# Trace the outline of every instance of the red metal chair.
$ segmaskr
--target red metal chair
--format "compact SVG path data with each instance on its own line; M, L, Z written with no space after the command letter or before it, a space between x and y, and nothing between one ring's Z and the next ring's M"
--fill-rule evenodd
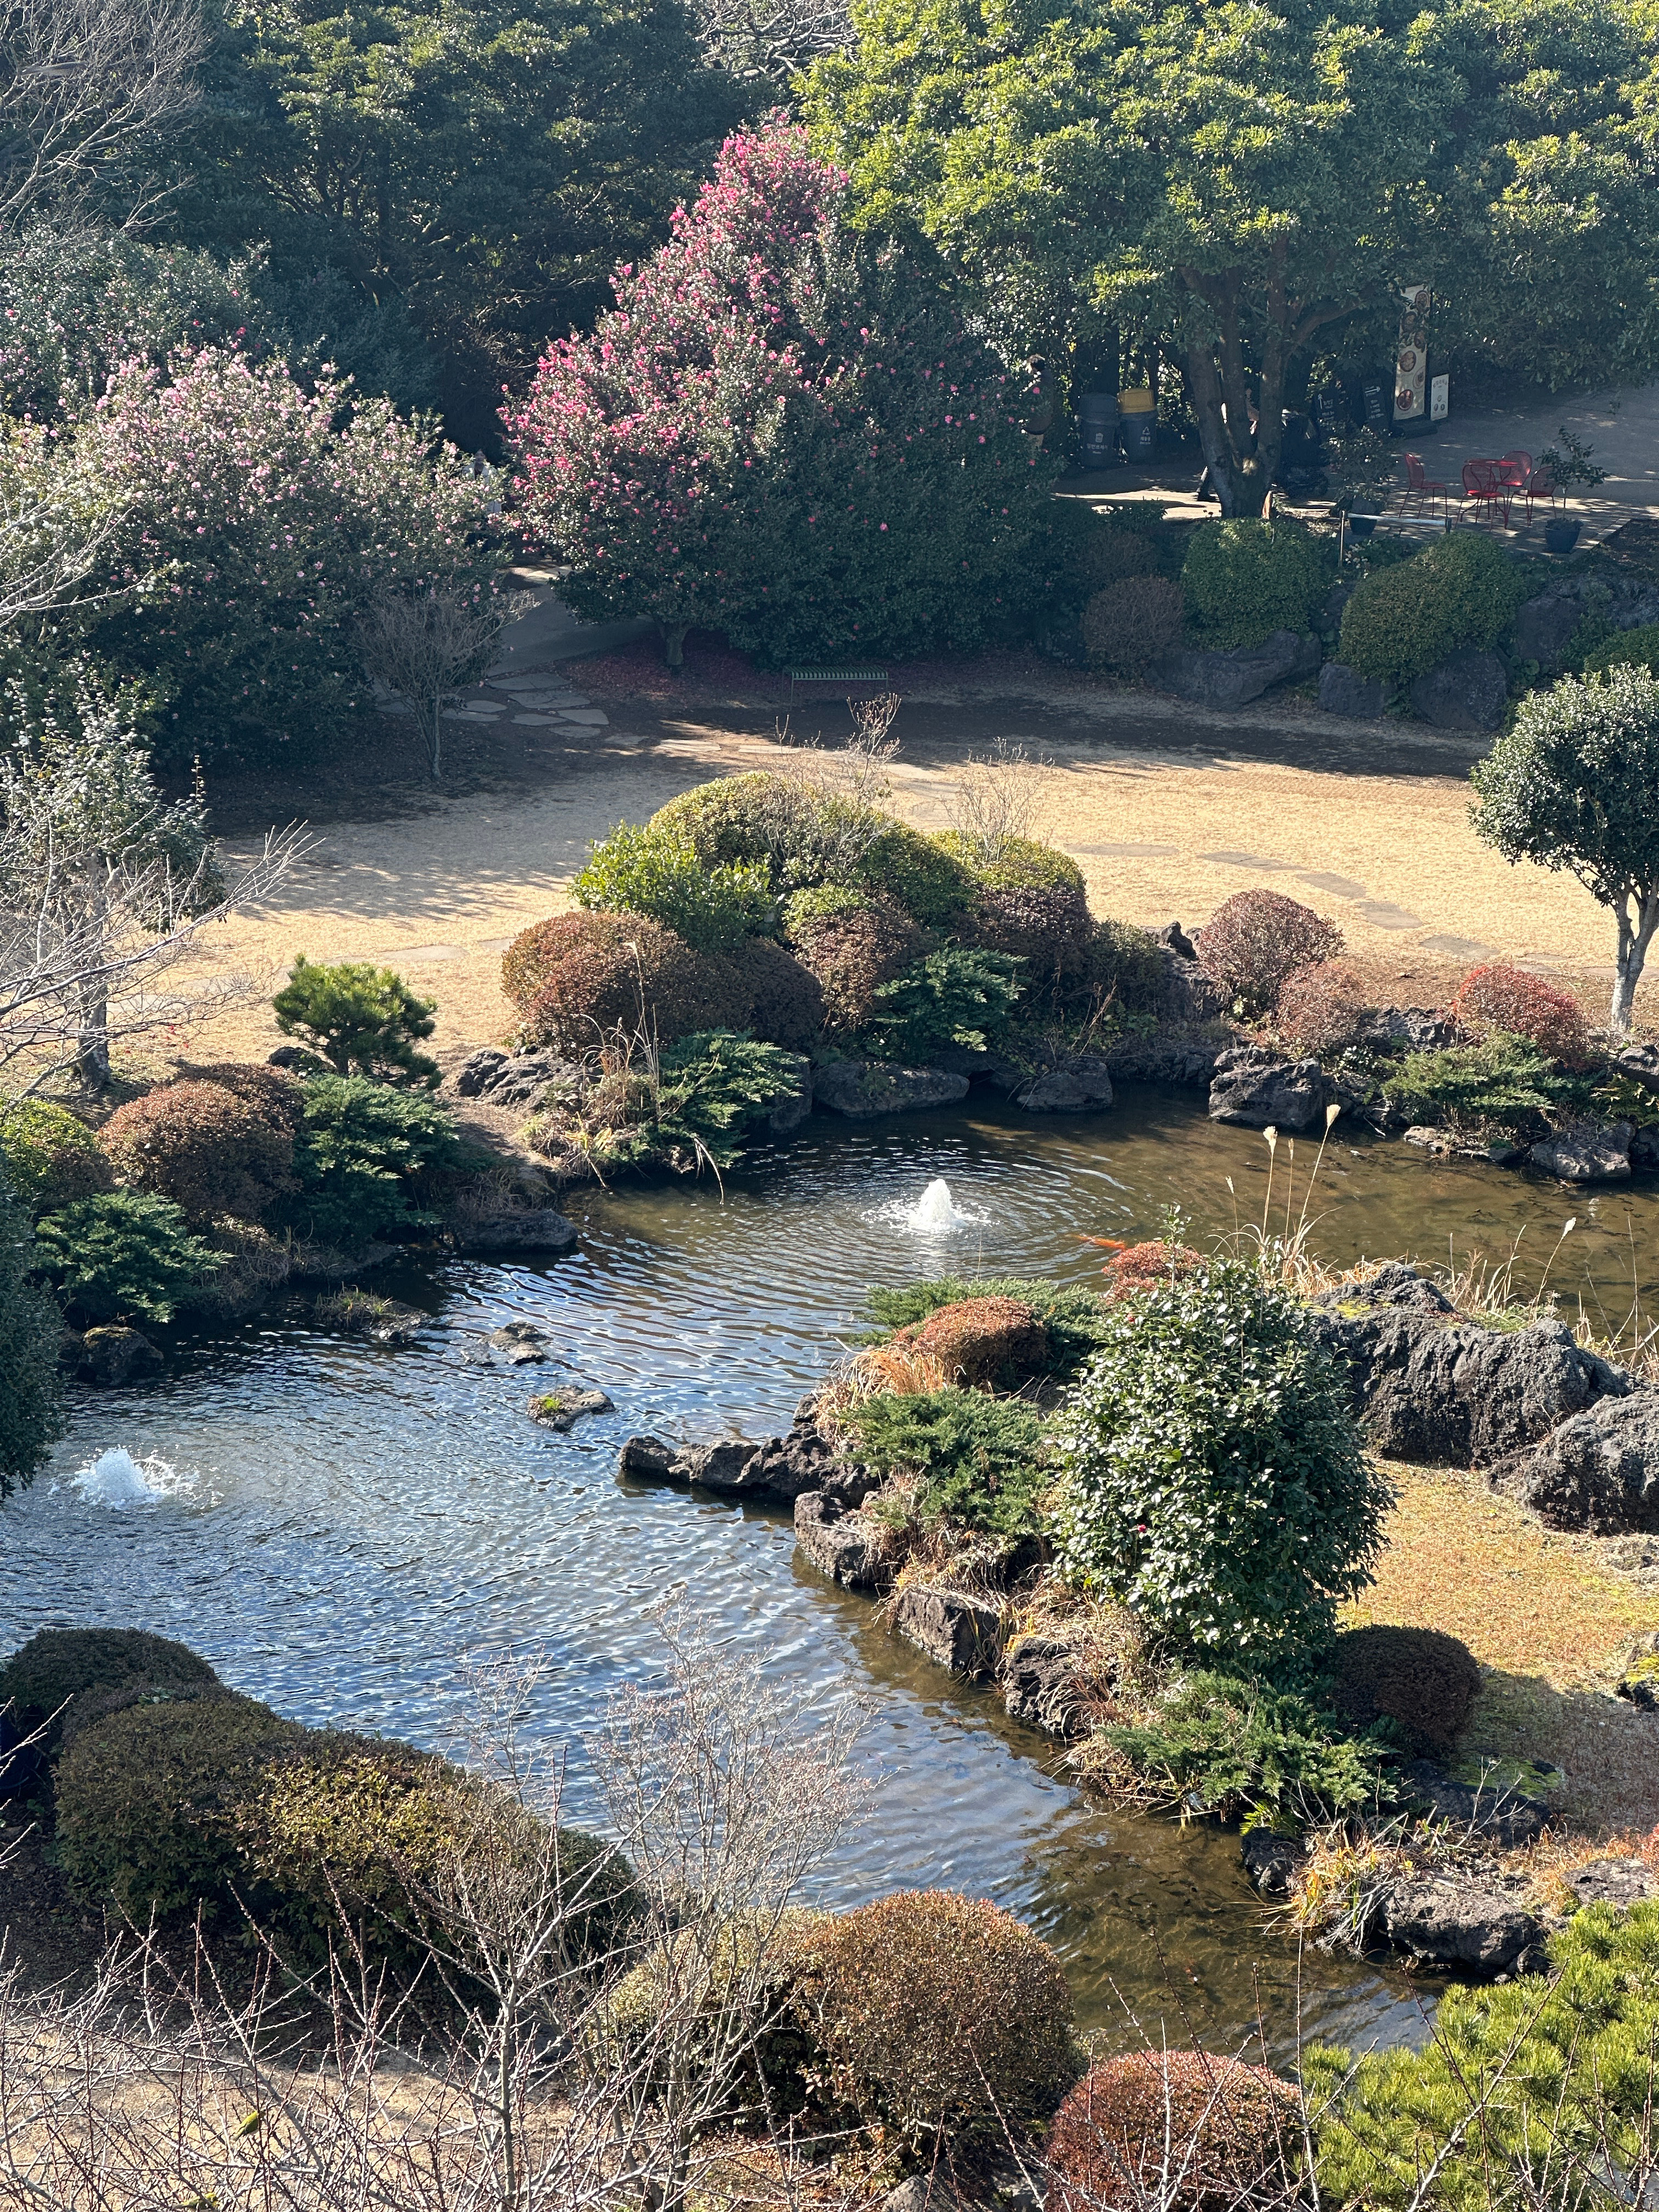
M1449 486L1444 481L1427 479L1422 457L1407 452L1404 457L1407 472L1407 485L1401 499L1401 512L1402 515L1413 509L1419 513L1426 511L1425 501L1430 507L1437 501L1443 517Z
M1498 466L1504 481L1517 489L1523 489L1533 471L1533 457L1522 449L1511 449L1500 458Z
M1505 480L1501 472L1501 464L1493 459L1467 460L1461 471L1463 507L1472 501L1482 508L1501 507L1505 527L1510 522L1510 504L1516 487Z
M1562 489L1547 465L1531 470L1522 489L1526 501L1528 524L1531 522L1533 507L1535 501L1547 501L1553 507L1560 504L1564 496Z

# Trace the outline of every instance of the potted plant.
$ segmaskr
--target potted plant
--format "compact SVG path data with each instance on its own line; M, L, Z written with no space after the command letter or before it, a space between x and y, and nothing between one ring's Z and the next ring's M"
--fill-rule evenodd
M1375 528L1375 514L1394 489L1395 457L1389 439L1367 424L1348 436L1332 439L1327 471L1333 497L1331 514L1347 517L1348 533L1356 539L1368 538Z
M1565 494L1576 485L1588 491L1606 480L1607 471L1589 460L1594 447L1562 423L1557 431L1560 444L1546 448L1539 457L1536 474L1548 474L1556 489ZM1544 538L1547 550L1559 556L1571 552L1583 527L1579 520L1563 514L1553 515L1545 526Z

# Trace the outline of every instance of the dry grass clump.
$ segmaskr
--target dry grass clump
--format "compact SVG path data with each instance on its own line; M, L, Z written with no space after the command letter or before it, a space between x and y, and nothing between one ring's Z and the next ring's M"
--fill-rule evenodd
M1297 2092L1267 2069L1202 2051L1146 2050L1096 2063L1070 2093L1055 2119L1047 2153L1054 2179L1048 2201L1054 2212L1100 2212L1103 2207L1158 2207L1160 2212L1231 2212L1242 2204L1288 2202L1295 2198L1304 2148Z
M1185 1245L1159 1238L1128 1246L1106 1262L1103 1270L1106 1279L1102 1296L1109 1304L1148 1291L1184 1277L1206 1264L1206 1255Z

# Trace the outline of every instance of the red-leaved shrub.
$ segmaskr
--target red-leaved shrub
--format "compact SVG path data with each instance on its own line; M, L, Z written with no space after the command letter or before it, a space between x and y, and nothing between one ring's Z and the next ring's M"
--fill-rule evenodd
M632 1034L642 1028L665 1044L703 1030L745 1027L750 1007L732 963L718 954L699 954L664 926L638 915L577 911L552 917L520 933L503 957L504 994L524 1012L528 1039L576 1057L592 1051L621 1030Z
M827 1022L832 1028L852 1033L865 1027L876 1010L876 991L901 975L921 955L926 941L922 932L895 900L878 893L857 908L813 917L802 927L794 940L796 956L822 988Z
M823 991L817 977L784 947L772 939L750 938L727 956L744 998L745 1012L734 1025L751 1031L757 1037L796 1051L808 1051L823 1030L826 1017Z
M1204 1264L1204 1255L1191 1248L1162 1240L1152 1240L1126 1247L1105 1264L1106 1285L1102 1295L1111 1304L1143 1291L1156 1289L1190 1273Z
M296 1137L304 1122L306 1095L301 1080L284 1070L258 1064L233 1062L185 1066L179 1073L187 1079L216 1084L264 1115L270 1121Z
M1279 1037L1297 1054L1316 1056L1339 1051L1356 1040L1367 1018L1377 1010L1367 995L1363 977L1353 963L1329 960L1294 971L1280 987L1274 1024Z
M1107 666L1130 677L1140 674L1150 663L1180 643L1186 606L1181 587L1165 577L1136 574L1121 580L1091 595L1082 617L1083 642L1091 665Z
M953 1383L972 1387L1012 1386L1042 1370L1048 1358L1047 1330L1034 1310L1020 1301L998 1295L963 1299L938 1309L923 1322L898 1333L909 1349L937 1362Z
M276 1199L293 1188L294 1131L274 1120L266 1108L236 1094L219 1082L185 1080L167 1084L118 1108L100 1133L100 1143L121 1181L136 1189L171 1200L196 1221L224 1216L258 1222Z
M1146 2051L1096 2063L1067 2096L1054 2122L1047 2156L1054 2179L1048 2201L1052 2212L1101 2212L1101 2208L1155 2205L1168 2212L1231 2212L1242 2204L1295 2202L1300 2137L1295 2090L1268 2070L1196 2051Z
M1025 996L1053 991L1083 977L1088 968L1095 926L1089 913L1085 893L1075 887L1029 885L1012 888L984 887L976 894L970 924L974 941L985 949L1017 957L1028 963L1021 981Z
M1273 1012L1285 980L1297 970L1335 958L1345 947L1338 927L1296 900L1263 888L1237 893L1224 902L1196 936L1199 964L1231 1004L1248 1015Z
M1574 1000L1531 973L1504 963L1490 963L1473 969L1462 981L1449 1011L1460 1025L1479 1038L1493 1030L1503 1030L1526 1038L1570 1067L1582 1067L1588 1060L1589 1042L1585 1018Z

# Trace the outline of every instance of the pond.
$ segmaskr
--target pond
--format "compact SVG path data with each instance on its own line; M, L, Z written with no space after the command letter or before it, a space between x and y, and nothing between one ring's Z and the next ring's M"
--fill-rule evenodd
M0 1513L0 1650L45 1625L138 1625L178 1637L210 1657L229 1682L307 1722L360 1725L437 1745L453 1717L461 1654L541 1648L550 1664L538 1723L573 1747L577 1816L584 1796L578 1741L621 1678L650 1679L661 1662L652 1608L677 1589L712 1631L830 1698L853 1689L872 1703L861 1754L873 1779L872 1815L826 1877L830 1901L937 1884L994 1897L1036 1924L1067 1961L1082 2021L1132 2041L1125 2007L1172 2040L1231 2046L1263 2011L1277 2049L1290 2035L1298 1969L1293 1945L1268 1930L1240 1872L1237 1836L1099 1807L1063 1778L1052 1743L1010 1723L993 1694L957 1685L889 1636L875 1607L796 1565L786 1516L618 1482L615 1451L629 1432L768 1434L839 1354L867 1285L950 1270L1087 1279L1101 1258L1081 1237L1151 1236L1173 1201L1205 1232L1260 1217L1268 1154L1260 1135L1213 1127L1189 1101L1140 1091L1101 1120L1041 1122L999 1109L905 1118L864 1130L819 1121L776 1159L726 1182L585 1195L579 1250L548 1268L459 1263L385 1284L431 1316L413 1346L388 1351L280 1317L185 1344L170 1379L146 1389L82 1395L50 1473ZM1325 1257L1509 1251L1518 1231L1530 1292L1566 1218L1577 1219L1550 1280L1626 1310L1633 1267L1644 1295L1659 1199L1645 1190L1589 1199L1477 1165L1431 1164L1398 1145L1332 1143L1309 1212ZM1404 1978L1313 1953L1300 1968L1306 2031L1348 2041L1417 2039L1424 2012ZM558 1437L532 1426L523 1400L562 1373L605 1387L617 1412ZM512 1370L465 1364L465 1340L515 1317L544 1327L565 1366ZM166 1463L160 1494L122 1505L73 1477L111 1446ZM927 1234L909 1224L926 1184L947 1177L959 1218ZM1295 1214L1315 1146L1300 1144Z

